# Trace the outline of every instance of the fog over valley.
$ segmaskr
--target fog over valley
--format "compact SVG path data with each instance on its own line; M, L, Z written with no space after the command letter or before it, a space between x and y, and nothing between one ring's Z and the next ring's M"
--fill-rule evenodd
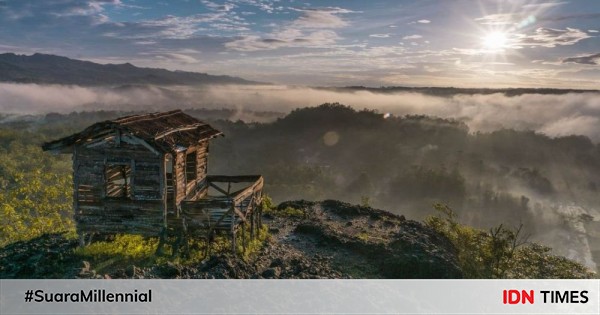
M270 85L227 85L171 86L131 85L113 88L105 87L86 87L70 85L48 85L0 83L0 109L1 113L18 115L56 112L67 113L72 111L109 110L157 111L178 108L234 109L242 113L246 111L269 111L287 113L296 108L310 107L329 102L338 102L359 109L368 109L399 116L414 114L456 119L465 122L472 131L487 132L500 129L533 130L551 136L584 135L596 142L600 141L600 93L526 94L507 96L503 93L489 94L457 94L446 97L441 97L412 92L380 93L369 91L344 91L296 86ZM238 116L243 120L255 121L252 117Z

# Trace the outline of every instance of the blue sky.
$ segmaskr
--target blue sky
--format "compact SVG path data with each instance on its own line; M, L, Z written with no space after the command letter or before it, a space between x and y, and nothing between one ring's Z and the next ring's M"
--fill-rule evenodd
M600 1L511 0L507 1L463 0L428 1L352 1L232 0L227 1L57 0L38 1L0 0L0 51L30 54L36 52L55 54L103 63L132 63L139 66L234 75L249 79L276 83L331 86L360 85L378 86L384 85L487 87L542 87L599 88L600 79Z

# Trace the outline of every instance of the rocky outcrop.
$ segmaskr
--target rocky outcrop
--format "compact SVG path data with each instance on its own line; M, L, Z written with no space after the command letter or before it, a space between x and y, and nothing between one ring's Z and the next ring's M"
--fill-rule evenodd
M145 267L131 265L99 274L94 270L95 266L72 253L78 243L58 234L48 235L26 242L15 243L0 250L0 278L266 278L270 279L283 278L462 278L462 273L457 263L455 249L446 238L418 222L380 210L329 200L321 202L293 201L283 203L265 215L264 222L269 225L270 237L258 251L245 260L226 253L213 256L201 263L185 264L171 262Z

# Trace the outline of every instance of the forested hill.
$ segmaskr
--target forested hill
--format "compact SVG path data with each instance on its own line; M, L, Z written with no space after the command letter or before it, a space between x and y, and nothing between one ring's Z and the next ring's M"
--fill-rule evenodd
M100 64L47 54L19 55L11 53L0 54L0 82L36 83L41 84L59 84L111 86L129 84L183 85L202 84L247 84L256 83L236 77L211 75L204 73L177 71L171 71L163 69L137 67L129 63L121 64Z
M556 252L578 260L593 268L600 262L600 186L600 145L583 136L576 135L553 138L537 132L502 129L488 133L472 132L464 122L425 116L391 116L367 110L357 111L339 104L327 104L319 107L299 109L271 124L251 125L221 121L213 124L227 136L215 141L211 147L210 172L231 174L258 173L265 175L267 191L278 201L301 198L314 200L333 199L366 204L421 220L432 213L432 203L444 203L454 209L463 222L485 228L501 224L514 227L522 224L531 238L552 246Z

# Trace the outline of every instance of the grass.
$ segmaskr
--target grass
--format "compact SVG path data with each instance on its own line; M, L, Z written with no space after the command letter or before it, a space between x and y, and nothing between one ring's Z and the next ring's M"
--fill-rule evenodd
M189 250L186 255L173 255L173 249L171 245L175 242L174 238L169 239L164 248L164 255L159 256L155 254L159 241L158 237L145 237L138 235L120 234L115 236L114 240L96 242L84 247L74 249L74 254L82 259L90 262L96 272L103 273L120 268L125 268L131 265L142 267L147 267L169 263L174 263L184 265L190 265L197 264L206 259L206 251L207 243L204 239L188 238ZM248 259L262 248L264 243L269 237L267 225L263 225L257 232L255 239L251 241L248 227L242 227L247 229L243 236L239 230L236 237L237 255L243 259ZM231 241L227 235L217 235L211 245L210 254L215 255L231 253ZM244 236L247 245L245 251L241 243Z
M294 208L289 206L283 209L279 209L274 205L272 200L269 196L265 195L263 198L261 205L262 209L262 213L274 216L285 217L293 217L302 218L306 217L306 213L301 209Z

